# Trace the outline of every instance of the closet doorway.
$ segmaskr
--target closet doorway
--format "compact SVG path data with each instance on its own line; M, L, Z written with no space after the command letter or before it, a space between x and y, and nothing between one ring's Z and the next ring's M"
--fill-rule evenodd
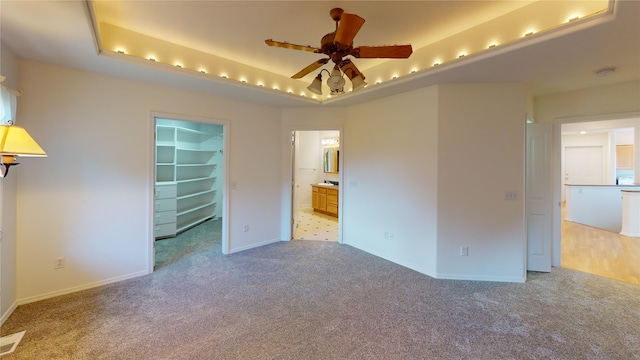
M188 119L171 116L154 115L153 119L155 139L154 150L154 167L153 248L152 252L154 269L165 266L202 251L214 248L224 253L226 249L226 224L223 220L226 207L224 203L225 155L225 124L205 119Z
M340 130L305 130L292 132L292 232L292 240L309 240L339 242L340 200L340 173L341 169L340 144Z

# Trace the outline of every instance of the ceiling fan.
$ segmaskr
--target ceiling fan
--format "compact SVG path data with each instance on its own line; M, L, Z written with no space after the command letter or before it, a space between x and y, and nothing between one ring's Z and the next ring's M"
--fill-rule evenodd
M357 15L346 13L340 8L332 8L329 15L336 23L336 30L323 36L320 48L275 41L271 39L265 40L266 45L296 50L306 51L329 56L314 62L292 76L295 80L301 78L331 61L335 63L334 67L327 82L331 90L331 95L344 94L344 82L343 73L351 80L354 92L366 86L365 77L347 56L351 56L355 58L408 58L412 52L412 45L372 46L365 46L353 47L353 40L366 20ZM322 70L307 89L321 95L322 78Z

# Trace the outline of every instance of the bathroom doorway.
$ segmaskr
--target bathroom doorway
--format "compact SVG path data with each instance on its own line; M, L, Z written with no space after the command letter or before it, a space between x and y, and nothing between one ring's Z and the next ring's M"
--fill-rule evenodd
M340 204L340 175L341 167L340 144L340 130L305 130L292 132L292 240L307 240L339 242Z

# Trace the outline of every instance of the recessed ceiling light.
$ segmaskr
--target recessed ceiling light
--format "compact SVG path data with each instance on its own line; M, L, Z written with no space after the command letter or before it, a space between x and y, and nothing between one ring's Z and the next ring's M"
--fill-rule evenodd
M583 135L587 133L587 132L583 130L583 131L578 132Z

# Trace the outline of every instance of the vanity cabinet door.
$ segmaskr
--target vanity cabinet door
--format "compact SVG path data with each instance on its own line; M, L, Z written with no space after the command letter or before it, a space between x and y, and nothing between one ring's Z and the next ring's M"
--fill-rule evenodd
M338 212L338 190L332 189L327 189L326 202L326 211L331 214L337 216Z
M318 188L318 194L317 209L322 211L326 211L327 205L326 206L327 196L327 189L323 188Z
M318 191L317 187L313 186L312 187L312 207L315 209L319 208L318 207Z

